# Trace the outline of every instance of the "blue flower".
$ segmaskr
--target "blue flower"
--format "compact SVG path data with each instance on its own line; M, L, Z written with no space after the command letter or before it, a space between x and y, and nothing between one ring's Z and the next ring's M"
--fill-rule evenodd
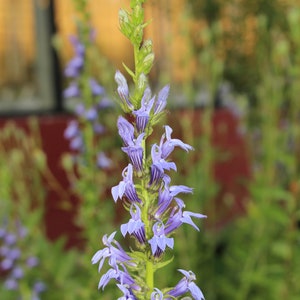
M155 105L154 110L154 114L157 114L163 111L166 106L167 102L167 100L166 102L169 93L170 87L169 85L164 86L158 94L158 96Z
M117 124L119 134L123 141L125 146L127 146L132 145L134 138L134 126L123 117L121 115L118 119Z
M206 218L206 215L195 213L188 211L182 211L183 205L176 205L172 210L169 218L165 225L165 234L168 234L172 232L182 225L184 223L186 223L192 226L197 230L199 231L199 229L193 221L191 217L200 218ZM176 199L178 204L179 200L181 199Z
M188 292L190 292L194 300L203 300L205 299L201 290L200 289L194 282L196 278L195 274L191 271L188 271L180 269L177 271L180 271L184 276L172 290L168 292L168 296L169 295L176 298L177 297L181 296Z
M150 175L150 179L149 186L155 185L159 185L161 184L161 180L163 179L165 174L163 170L168 170L172 169L176 171L177 169L176 164L173 162L167 162L162 156L162 152L160 147L156 144L154 144L151 149L151 154L152 162Z
M178 139L173 139L171 138L172 128L167 125L165 127L165 133L162 137L160 143L161 154L162 158L166 159L173 151L175 147L179 147L185 150L186 151L193 150L193 147L185 143Z
M70 60L66 67L64 71L64 73L66 77L74 78L78 77L84 64L84 57L80 56L76 56Z
M141 101L141 108L138 110L133 111L133 113L136 117L136 124L137 130L139 133L144 132L147 125L149 121L150 116L150 112L153 106L155 97L154 96L151 100L151 92L150 88L146 88L144 94L144 95Z
M97 96L104 95L105 91L105 89L100 85L99 85L95 79L91 78L89 81L91 90L93 95L93 96Z
M98 272L99 271L100 272L106 259L106 257L109 261L109 265L116 269L117 265L117 264L126 262L132 265L135 265L131 262L131 257L125 252L121 246L114 238L116 232L113 232L110 236L104 235L102 240L104 245L108 247L106 247L97 251L92 258L92 264L95 264L99 262Z
M132 289L125 285L121 284L117 284L118 288L122 291L123 295L123 296L118 298L118 300L137 300L136 296L133 293Z
M136 287L136 285L134 279L131 277L126 268L123 264L118 265L120 266L117 265L113 268L111 268L101 277L98 285L98 289L102 288L103 291L105 287L111 279L115 279L115 280L123 285L126 285ZM124 270L120 270L119 267L122 267L123 269Z
M118 86L117 90L120 97L122 101L124 107L126 111L132 111L134 108L133 104L130 102L129 97L129 90L128 85L126 79L120 71L117 71L115 74L115 81L117 82Z
M145 226L141 219L141 211L138 205L134 203L133 203L130 208L130 213L132 218L130 219L128 223L122 224L120 229L124 237L127 233L132 234L136 237L139 242L139 243L144 244L146 240L145 235Z
M72 45L73 43L73 48L75 52L75 56L70 60L66 67L64 71L65 76L68 77L74 78L78 77L84 64L85 48L83 44L79 41L77 37L73 36L70 38Z
M112 187L111 191L113 198L115 202L119 199L123 199L122 198L124 194L130 202L138 202L140 203L141 201L138 196L133 182L133 168L131 164L127 164L129 165L122 171L123 180L119 182L119 184L113 187Z
M97 166L100 168L105 169L109 168L112 164L112 160L105 155L105 153L101 152L97 155Z
M64 99L65 98L69 98L80 97L80 90L77 83L76 82L72 82L63 92Z
M158 288L154 288L154 290L151 294L151 300L162 300L164 299L164 295L163 294Z
M153 229L154 236L148 241L151 246L151 249L153 256L158 257L165 251L166 247L173 248L174 244L174 240L175 239L166 237L164 230L164 226L162 222L159 221L154 224L152 229Z
M141 133L138 137L131 142L128 146L120 148L128 155L128 156L135 170L140 174L143 170L143 156L144 150L143 152L142 142L145 134L143 133Z
M182 185L176 185L169 187L169 185L165 183L164 188L159 189L158 200L158 207L155 213L155 217L158 218L167 210L171 203L174 197L175 196L180 193L192 193L193 189L189 187Z

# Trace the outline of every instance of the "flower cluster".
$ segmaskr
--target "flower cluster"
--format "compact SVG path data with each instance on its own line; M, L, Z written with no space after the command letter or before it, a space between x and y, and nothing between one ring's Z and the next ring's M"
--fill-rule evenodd
M159 290L153 283L154 272L163 265L168 250L173 248L175 243L173 234L184 222L199 230L192 218L203 218L207 216L185 210L185 203L178 195L192 193L192 188L182 185L171 185L170 170L177 171L176 163L171 160L171 155L175 148L180 148L186 151L194 150L191 146L178 139L172 137L172 130L170 126L164 126L164 132L159 142L149 146L148 139L157 120L164 110L169 92L169 86L164 87L157 96L153 96L149 87L145 89L140 106L136 108L131 101L129 90L125 77L118 70L115 77L118 87L118 92L124 107L126 104L126 111L131 111L132 121L120 116L117 123L119 134L123 142L122 151L128 155L129 162L122 173L122 180L115 186L111 190L114 201L121 201L125 208L129 210L131 217L127 223L121 225L120 231L123 236L130 235L135 241L136 249L127 254L122 247L115 239L116 231L109 236L105 235L103 241L105 248L97 252L92 259L93 264L99 263L99 272L101 271L103 264L107 258L110 269L100 278L99 287L103 289L111 279L116 280L117 284L123 295L120 299L173 299L189 293L195 299L204 299L202 292L194 282L196 278L194 272L178 269L184 276L173 289Z
M33 256L24 257L20 245L24 240L27 234L27 230L18 222L16 224L15 230L9 230L7 224L2 224L2 227L0 229L0 274L4 276L5 279L3 287L4 289L14 291L19 291L20 286L20 282L27 277L32 269L38 266L39 262L37 257ZM40 281L33 281L31 289L32 299L38 300L40 295L45 289L45 284Z
M105 132L105 127L99 122L99 118L101 111L112 106L112 103L106 95L105 90L94 78L86 78L85 74L86 54L86 47L77 37L73 36L71 40L75 53L74 57L70 60L65 69L64 73L66 77L71 79L71 83L69 85L64 91L64 98L84 98L85 102L78 104L75 108L76 119L69 122L64 134L65 138L69 140L70 144L70 149L78 153L82 153L86 150L85 139L83 135L83 130L84 126L91 126L93 130L94 139L98 139L100 135ZM98 153L96 158L98 167L103 168L109 167L111 163L110 159L102 151ZM82 93L86 90L86 94Z

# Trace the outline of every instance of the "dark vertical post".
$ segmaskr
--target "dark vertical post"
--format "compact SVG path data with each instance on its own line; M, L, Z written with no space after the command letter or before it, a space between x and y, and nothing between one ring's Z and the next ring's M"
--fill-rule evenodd
M61 92L61 84L59 67L57 54L52 44L52 37L56 30L54 15L54 0L50 0L46 2L42 1L34 0L34 7L36 38L36 62L37 68L36 72L38 89L41 97L41 101L43 101L43 109L55 111L59 111L62 109Z

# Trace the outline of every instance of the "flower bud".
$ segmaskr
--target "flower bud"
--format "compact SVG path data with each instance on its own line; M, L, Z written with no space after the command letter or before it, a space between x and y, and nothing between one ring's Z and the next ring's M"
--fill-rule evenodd
M151 53L149 54L144 58L143 63L143 70L145 74L148 74L150 71L153 65L154 57L154 53Z
M129 16L127 11L123 9L120 9L119 12L119 19L120 29L123 34L129 39L132 34L132 26L129 20Z

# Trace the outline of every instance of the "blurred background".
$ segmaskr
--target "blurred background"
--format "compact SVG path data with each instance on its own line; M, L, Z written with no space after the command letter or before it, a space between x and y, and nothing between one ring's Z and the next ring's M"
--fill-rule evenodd
M175 157L179 162L175 182L195 187L194 195L187 200L188 209L209 215L201 224L201 233L195 233L185 228L178 233L178 243L174 266L162 271L161 284L172 285L176 279L169 275L182 266L192 269L197 276L197 281L207 299L265 300L280 299L298 300L300 293L300 98L300 3L296 0L148 0L145 5L145 19L152 20L144 35L154 41L155 63L148 79L154 91L169 83L171 87L166 121L174 128L174 135L193 145L196 151L188 155L176 152ZM19 245L25 256L34 253L40 260L39 268L30 273L19 291L23 297L37 275L48 287L41 292L41 299L96 299L102 297L97 291L97 270L89 265L90 257L100 246L100 236L123 221L123 211L111 203L110 187L117 184L121 167L126 162L121 154L115 123L118 110L108 110L103 118L111 137L103 135L104 146L114 162L110 170L101 171L92 183L89 178L82 178L98 188L85 187L80 183L75 165L78 161L71 158L69 143L63 135L69 121L73 120L74 99L64 99L63 92L69 83L64 74L64 68L74 54L69 36L78 34L78 21L85 13L90 26L95 32L94 46L89 55L92 74L106 90L108 98L116 100L114 73L118 69L125 73L122 62L133 69L133 55L131 44L119 31L118 12L121 7L129 8L129 0L0 0L0 223L7 232L16 230L15 220L21 221L31 234L20 240ZM4 299L17 299L12 283L7 284L8 274L12 267L3 266L6 256L0 250L0 282ZM90 190L98 206L97 218L93 220L95 206L85 209L84 200ZM113 289L109 292L102 299L116 299ZM80 1L85 3L83 13L76 6ZM0 239L1 248L6 243L2 232Z

